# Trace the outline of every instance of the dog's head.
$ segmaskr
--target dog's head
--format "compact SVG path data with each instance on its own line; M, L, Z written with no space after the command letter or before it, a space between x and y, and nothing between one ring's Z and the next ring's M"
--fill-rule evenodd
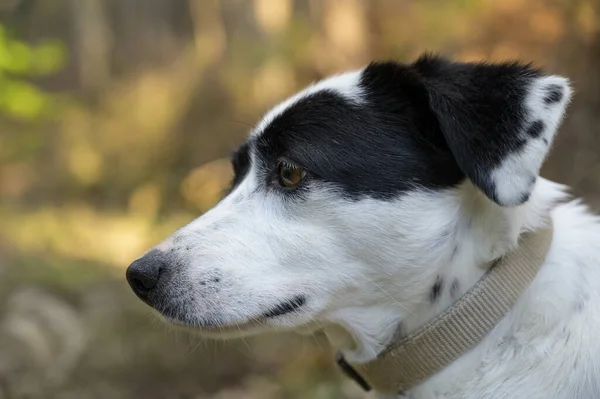
M499 209L511 209L527 202L571 94L567 79L547 75L529 66L516 63L493 64L452 62L434 56L424 56L412 64L385 62L321 81L275 107L262 120L232 157L235 174L230 194L208 212L181 229L128 267L127 277L137 295L174 323L190 326L220 337L272 329L315 327L332 322L347 325L361 322L361 313L385 303L402 312L411 312L440 293L439 266L470 244L457 237L464 203L478 201Z

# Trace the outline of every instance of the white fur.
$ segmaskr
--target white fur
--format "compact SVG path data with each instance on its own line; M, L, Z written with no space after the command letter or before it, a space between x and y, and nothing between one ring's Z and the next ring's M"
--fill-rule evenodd
M478 346L455 362L405 395L417 399L442 398L505 398L600 398L600 341L596 337L600 328L600 221L578 202L562 203L566 197L563 187L539 177L533 187L525 186L525 177L536 176L549 146L540 147L541 138L527 143L523 152L507 159L494 175L499 197L507 202L525 190L533 190L529 201L518 207L498 207L467 181L457 189L438 191L415 190L392 201L366 198L352 201L342 198L334 188L323 185L313 187L302 202L286 201L277 193L260 189L254 164L243 181L217 206L176 233L156 249L174 252L182 265L175 283L192 297L178 305L186 323L197 326L219 319L219 328L201 327L206 335L222 338L273 330L325 331L334 347L343 351L350 362L371 361L390 341L401 322L404 333L410 333L439 314L480 280L487 263L516 247L520 234L539 228L545 216L551 215L556 231L550 253L535 280L504 320ZM569 97L566 91L562 102L545 107L542 88L552 82L568 90L566 79L551 77L535 81L527 101L532 120L543 119L547 128L541 136L551 141ZM334 88L352 100L361 102L356 71L316 85L272 110L253 133L259 135L266 123L303 96L318 90ZM281 317L261 318L262 313L299 294L306 295L306 305ZM441 296L432 304L428 296L438 277L443 281ZM449 289L456 281L454 296Z
M317 82L282 102L276 106L264 116L262 120L253 131L252 135L259 135L275 118L301 99L322 90L331 90L341 95L347 100L354 103L362 103L362 94L359 82L362 70L358 70L332 76L328 78Z
M416 398L600 398L600 377L598 373L600 348L595 332L600 326L600 291L594 283L600 276L600 250L596 244L600 238L600 220L578 202L555 205L564 197L561 187L542 179L534 191L532 198L525 208L533 206L538 210L520 208L523 217L529 216L529 220L519 224L526 230L533 229L539 218L531 215L549 212L553 219L555 234L551 250L536 279L509 314L477 347L412 391L408 397Z
M521 151L509 155L503 161L491 174L491 178L496 188L496 197L502 205L516 205L521 203L522 198L530 194L536 177L548 152L571 97L571 91L568 79L558 76L545 76L534 80L530 88L525 103L528 120L525 122L524 131L535 121L541 121L545 124L542 134L537 138L528 137L525 131L520 132L520 137L527 141ZM547 95L547 88L553 85L558 86L563 92L562 98L557 103L546 104L544 100Z

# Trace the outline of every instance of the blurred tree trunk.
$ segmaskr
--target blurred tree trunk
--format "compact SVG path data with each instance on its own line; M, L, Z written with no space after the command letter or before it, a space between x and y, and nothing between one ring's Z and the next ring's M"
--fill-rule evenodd
M110 55L112 47L111 31L107 20L102 0L72 0L71 5L72 19L74 24L75 40L75 47L74 52L77 59L78 70L78 74L82 87L89 90L98 88L108 81L110 74Z
M554 59L555 70L571 79L574 92L573 102L568 111L563 132L557 136L556 145L561 149L553 154L554 161L548 164L548 174L550 178L568 183L573 186L576 195L585 194L586 198L595 204L600 204L600 183L597 178L600 174L600 126L598 122L598 110L600 106L600 74L598 67L600 60L600 0L571 0L565 3L564 15L566 32L560 43L558 43ZM575 157L566 156L569 153L577 153Z

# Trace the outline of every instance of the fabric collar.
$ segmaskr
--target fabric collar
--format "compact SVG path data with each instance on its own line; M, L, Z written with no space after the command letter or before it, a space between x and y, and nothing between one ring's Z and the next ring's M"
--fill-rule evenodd
M548 221L545 227L522 235L517 248L494 262L474 287L449 308L429 323L408 336L390 344L376 359L364 364L349 364L339 352L336 361L344 373L359 384L366 391L373 390L383 393L401 393L407 391L435 374L456 360L482 340L505 316L535 277L539 269L544 262L551 245L553 234L552 222Z

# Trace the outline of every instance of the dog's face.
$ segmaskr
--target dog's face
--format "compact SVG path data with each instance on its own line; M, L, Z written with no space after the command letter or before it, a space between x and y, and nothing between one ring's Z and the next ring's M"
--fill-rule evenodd
M540 71L518 64L495 65L455 63L433 57L423 57L413 64L375 63L361 70L333 77L306 89L269 112L233 156L235 176L230 193L213 209L181 229L130 266L127 277L135 292L171 322L197 328L209 335L225 337L271 329L316 328L329 323L348 325L365 322L363 315L389 306L400 312L412 313L439 293L438 270L432 266L457 255L460 244L457 234L461 208L470 196L479 196L494 206L513 207L527 201L571 93L565 78L542 75ZM487 198L474 190L465 190L465 186L477 187Z

